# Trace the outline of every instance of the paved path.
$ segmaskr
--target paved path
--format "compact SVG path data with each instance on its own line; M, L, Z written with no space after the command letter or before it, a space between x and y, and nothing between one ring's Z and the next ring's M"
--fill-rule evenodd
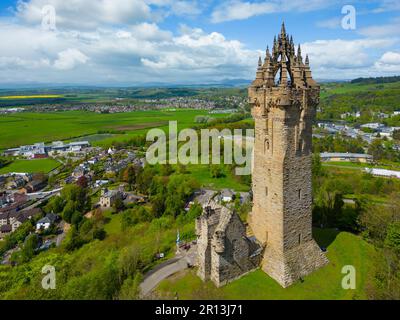
M192 245L191 249L184 255L180 255L163 263L145 275L144 281L140 284L141 292L141 296L144 297L147 295L163 280L174 274L187 268L189 264L192 265L194 264L196 255L196 246Z

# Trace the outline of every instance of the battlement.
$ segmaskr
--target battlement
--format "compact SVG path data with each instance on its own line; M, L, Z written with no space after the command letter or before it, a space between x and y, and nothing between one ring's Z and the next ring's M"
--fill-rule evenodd
M303 62L300 43L296 52L293 37L286 33L285 26L283 22L281 32L273 41L272 55L268 46L263 64L261 56L259 57L258 66L256 74L256 78L252 83L251 88L256 88L265 87L263 88L278 87L307 88L310 89L318 86L319 85L313 80L310 68L310 62L308 54Z

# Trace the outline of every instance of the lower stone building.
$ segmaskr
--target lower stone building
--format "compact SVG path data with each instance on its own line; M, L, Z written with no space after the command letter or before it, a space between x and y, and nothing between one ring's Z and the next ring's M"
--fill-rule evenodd
M253 239L246 236L246 228L237 213L224 206L212 201L205 206L202 214L196 221L196 233L198 237L198 251L197 255L198 275L203 281L210 280L218 287L222 286L259 267L262 251L261 246Z

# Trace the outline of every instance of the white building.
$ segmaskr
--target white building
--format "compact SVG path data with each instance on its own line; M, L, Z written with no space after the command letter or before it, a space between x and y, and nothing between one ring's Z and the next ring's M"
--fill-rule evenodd
M396 171L384 169L372 168L366 168L365 171L375 176L387 177L396 178L400 179L400 171Z

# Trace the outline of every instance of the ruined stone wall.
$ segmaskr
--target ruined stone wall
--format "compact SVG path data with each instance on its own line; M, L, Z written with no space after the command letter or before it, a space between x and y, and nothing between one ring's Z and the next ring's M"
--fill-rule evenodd
M214 214L207 215L207 209L197 221L198 245L198 275L204 280L212 280L217 287L224 285L259 267L261 255L254 252L258 247L247 239L245 226L236 213L222 206L221 209L214 210Z

